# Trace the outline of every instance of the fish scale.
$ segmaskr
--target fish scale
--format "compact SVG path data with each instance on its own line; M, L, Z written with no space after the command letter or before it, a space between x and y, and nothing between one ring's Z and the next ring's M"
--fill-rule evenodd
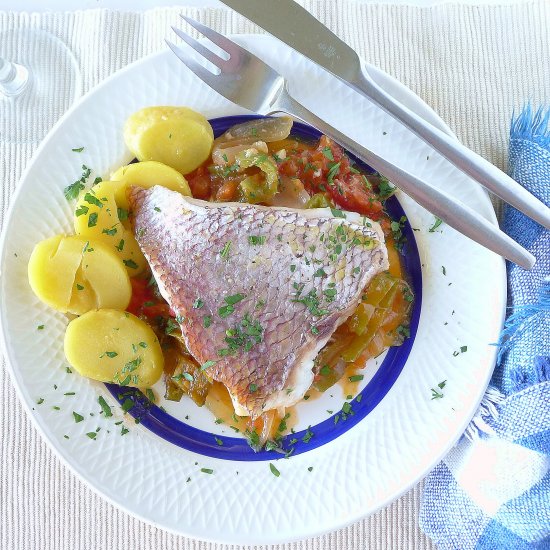
M159 186L148 189L132 187L128 195L134 218L134 231L140 247L148 261L161 293L177 315L188 350L201 365L208 364L205 374L227 386L237 414L255 417L268 410L292 405L301 399L312 383L314 358L336 329L356 308L364 288L376 274L389 268L383 233L378 223L356 214L325 209L299 210L238 203L211 203L193 199ZM212 324L206 329L203 325L204 315L212 316Z

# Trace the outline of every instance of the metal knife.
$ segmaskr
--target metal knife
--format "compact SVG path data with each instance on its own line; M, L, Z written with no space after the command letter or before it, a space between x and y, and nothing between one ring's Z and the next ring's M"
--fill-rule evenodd
M502 171L455 139L430 124L393 98L376 83L355 51L333 33L305 9L292 0L220 0L225 4L261 27L300 53L317 63L354 89L372 101L411 130L459 169L505 201L545 227L550 229L550 209Z

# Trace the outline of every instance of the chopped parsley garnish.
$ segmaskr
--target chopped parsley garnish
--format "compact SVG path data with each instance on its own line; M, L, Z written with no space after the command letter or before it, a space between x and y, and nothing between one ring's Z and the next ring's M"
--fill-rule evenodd
M138 265L132 260L131 259L129 260L124 259L123 262L126 266L132 269L138 269Z
M315 326L311 326L311 330L312 334L317 335L319 334L319 329Z
M117 234L117 231L116 227L113 227L109 229L103 229L101 233L106 234L110 236L113 236Z
M126 398L122 404L121 407L122 409L125 413L131 410L135 405L134 401L132 399L128 398Z
M84 417L81 415L73 411L73 415L75 423L78 423L84 420Z
M78 282L76 285L77 290L81 291L82 290L85 288L84 286L79 284Z
M208 474L213 474L214 472L214 470L213 469L205 468L201 468L200 472Z
M207 315L203 317L203 324L204 328L207 328L211 326L212 321L212 317L211 315Z
M202 366L201 364L200 370L203 371L215 365L216 363L216 361L212 360L207 360Z
M316 277L322 277L327 275L327 274L323 268L320 268L316 270L313 276Z
M124 245L125 243L124 239L121 239L118 245L114 247L118 250L121 251L124 249Z
M346 218L346 217L343 211L339 209L333 208L330 209L330 210L333 216L337 218Z
M327 180L329 184L330 185L334 185L333 179L334 181L334 179L339 173L341 163L339 162L334 164L330 167L330 168L327 175Z
M221 318L225 318L229 316L230 314L234 312L235 308L231 305L226 305L224 306L223 306L218 309L218 313Z
M215 436L214 437L214 438L218 446L223 446L223 440L222 440L219 438Z
M385 200L390 197L395 193L396 188L390 184L388 180L382 176L378 185L378 193L380 200Z
M229 242L226 242L223 248L220 252L220 257L225 260L227 260L229 256L231 245L231 241L227 241Z
M153 403L156 401L155 395L152 389L151 388L147 388L146 391L146 395L149 401Z
M251 383L249 386L249 392L251 393L255 393L257 391L258 387L255 383Z
M117 357L118 355L118 353L114 351L107 351L99 357L101 358L106 355L107 357L112 358Z
M329 160L334 162L334 158L332 150L330 147L324 147L322 151L323 155Z
M455 357L462 353L465 353L467 350L467 346L461 346L460 349L460 351L455 351L453 352L453 356Z
M76 209L75 214L77 217L88 213L89 209L90 208L85 205L81 205Z
M117 214L120 221L128 220L129 214L128 210L118 207L117 210Z
M428 231L431 233L435 232L438 227L442 224L442 219L436 216L433 224L429 229Z
M315 289L313 289L305 296L300 298L301 291L297 292L294 299L292 299L292 302L297 303L301 303L305 305L312 315L319 317L325 315L330 312L328 310L319 308L320 302Z
M98 214L96 213L92 213L89 215L88 222L88 227L95 227L97 224L98 218Z
M351 375L353 376L349 376L349 378L348 378L350 382L356 382L361 381L364 379L364 375Z
M248 243L251 245L261 245L265 244L266 238L266 236L249 236L248 239Z
M218 350L218 355L223 357L229 355L237 353L238 349L248 353L253 346L260 343L263 337L263 328L257 320L253 320L247 313L240 323L234 327L226 331L225 341L229 347Z
M291 273L294 273L296 269L296 265L292 264L291 263L290 268Z
M198 298L197 298L192 305L193 309L199 309L204 306L204 302L202 299Z
M44 403L44 398L40 398L37 400L37 404L39 405L43 403Z
M431 388L432 395L431 399L433 400L435 399L439 399L444 397L444 394L433 388Z
M446 270L445 266L441 266L442 272L443 275L446 276Z
M405 242L406 242L406 238L403 234L402 230L407 220L406 216L401 216L400 220L393 220L390 225L396 249L399 251L401 251Z
M304 443L308 443L314 435L314 433L310 430L311 426L309 426L306 431L306 433L302 438L302 440Z
M95 440L97 436L97 433L95 432L89 432L85 434L88 435L86 436L93 440Z
M87 192L84 196L84 201L85 201L100 208L103 208L103 204L93 193Z
M313 469L313 468L311 465L309 468L308 466L308 470L310 473Z
M126 427L122 426L121 429L121 433L120 435L122 436L128 433L129 431Z
M84 165L82 165L82 173L81 178L65 188L64 191L64 195L67 200L73 200L77 198L80 192L85 188L85 184L91 173L91 169Z
M165 330L165 334L169 335L179 328L179 327L178 323L171 318L168 318L166 323Z
M84 150L84 147L78 147L80 148L75 148L71 149L72 152L76 152L80 153L81 152Z
M45 325L38 325L37 328L37 330L42 330L44 329Z
M112 412L111 408L107 403L103 397L104 396L99 396L98 401L98 402L101 407L105 417L110 417L112 416Z
M236 293L238 294L231 295L224 298L224 301L229 305L233 305L241 301L245 298L245 295L240 293Z
M155 206L154 209L154 211L159 212L161 212L161 209L160 208Z
M396 328L396 332L405 338L409 338L410 336L410 330L409 326L404 325L400 325Z
M270 463L270 470L272 474L276 477L279 477L280 475L280 471L276 468L274 464Z

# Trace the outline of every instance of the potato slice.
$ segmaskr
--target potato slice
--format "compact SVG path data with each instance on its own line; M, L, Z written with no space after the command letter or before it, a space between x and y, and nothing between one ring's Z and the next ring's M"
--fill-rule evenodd
M125 209L118 209L114 196L119 186L124 186L122 182L101 182L90 189L82 192L77 201L74 222L75 232L82 237L95 239L104 243L120 257L127 269L130 276L139 275L145 268L147 263L131 230L121 223L121 218L127 219L128 213Z
M30 286L38 298L51 307L62 312L67 312L73 291L75 280L75 275L81 263L85 241L68 238L63 235L56 235L37 244L34 248L28 264L28 274Z
M54 309L79 315L91 309L103 307L125 309L130 301L132 289L126 269L117 255L101 242L73 237L58 235L37 244L31 256L28 267L29 281L32 289L39 298Z
M112 181L120 182L116 187L114 194L115 201L118 207L129 211L129 203L126 194L128 187L135 186L149 188L155 185L161 185L171 190L179 192L186 196L192 196L189 186L185 178L176 170L160 162L152 161L145 161L136 163L121 167L110 176Z
M82 375L99 381L116 383L123 386L146 387L153 385L159 380L163 370L164 360L161 347L155 333L146 323L130 313L108 309L102 309L89 312L71 321L67 328L64 341L65 354L70 364Z
M126 122L124 130L124 137L126 144L132 153L141 161L147 161L156 160L168 165L182 173L187 174L197 168L209 157L213 142L213 131L205 117L185 107L150 107L139 111L131 116Z

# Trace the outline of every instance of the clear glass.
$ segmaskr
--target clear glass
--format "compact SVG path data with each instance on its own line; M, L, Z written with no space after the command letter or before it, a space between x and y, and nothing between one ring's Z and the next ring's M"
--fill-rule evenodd
M82 87L80 71L75 57L66 45L57 37L45 31L37 29L16 29L0 32L0 141L12 143L26 143L39 142L73 102L81 95Z

